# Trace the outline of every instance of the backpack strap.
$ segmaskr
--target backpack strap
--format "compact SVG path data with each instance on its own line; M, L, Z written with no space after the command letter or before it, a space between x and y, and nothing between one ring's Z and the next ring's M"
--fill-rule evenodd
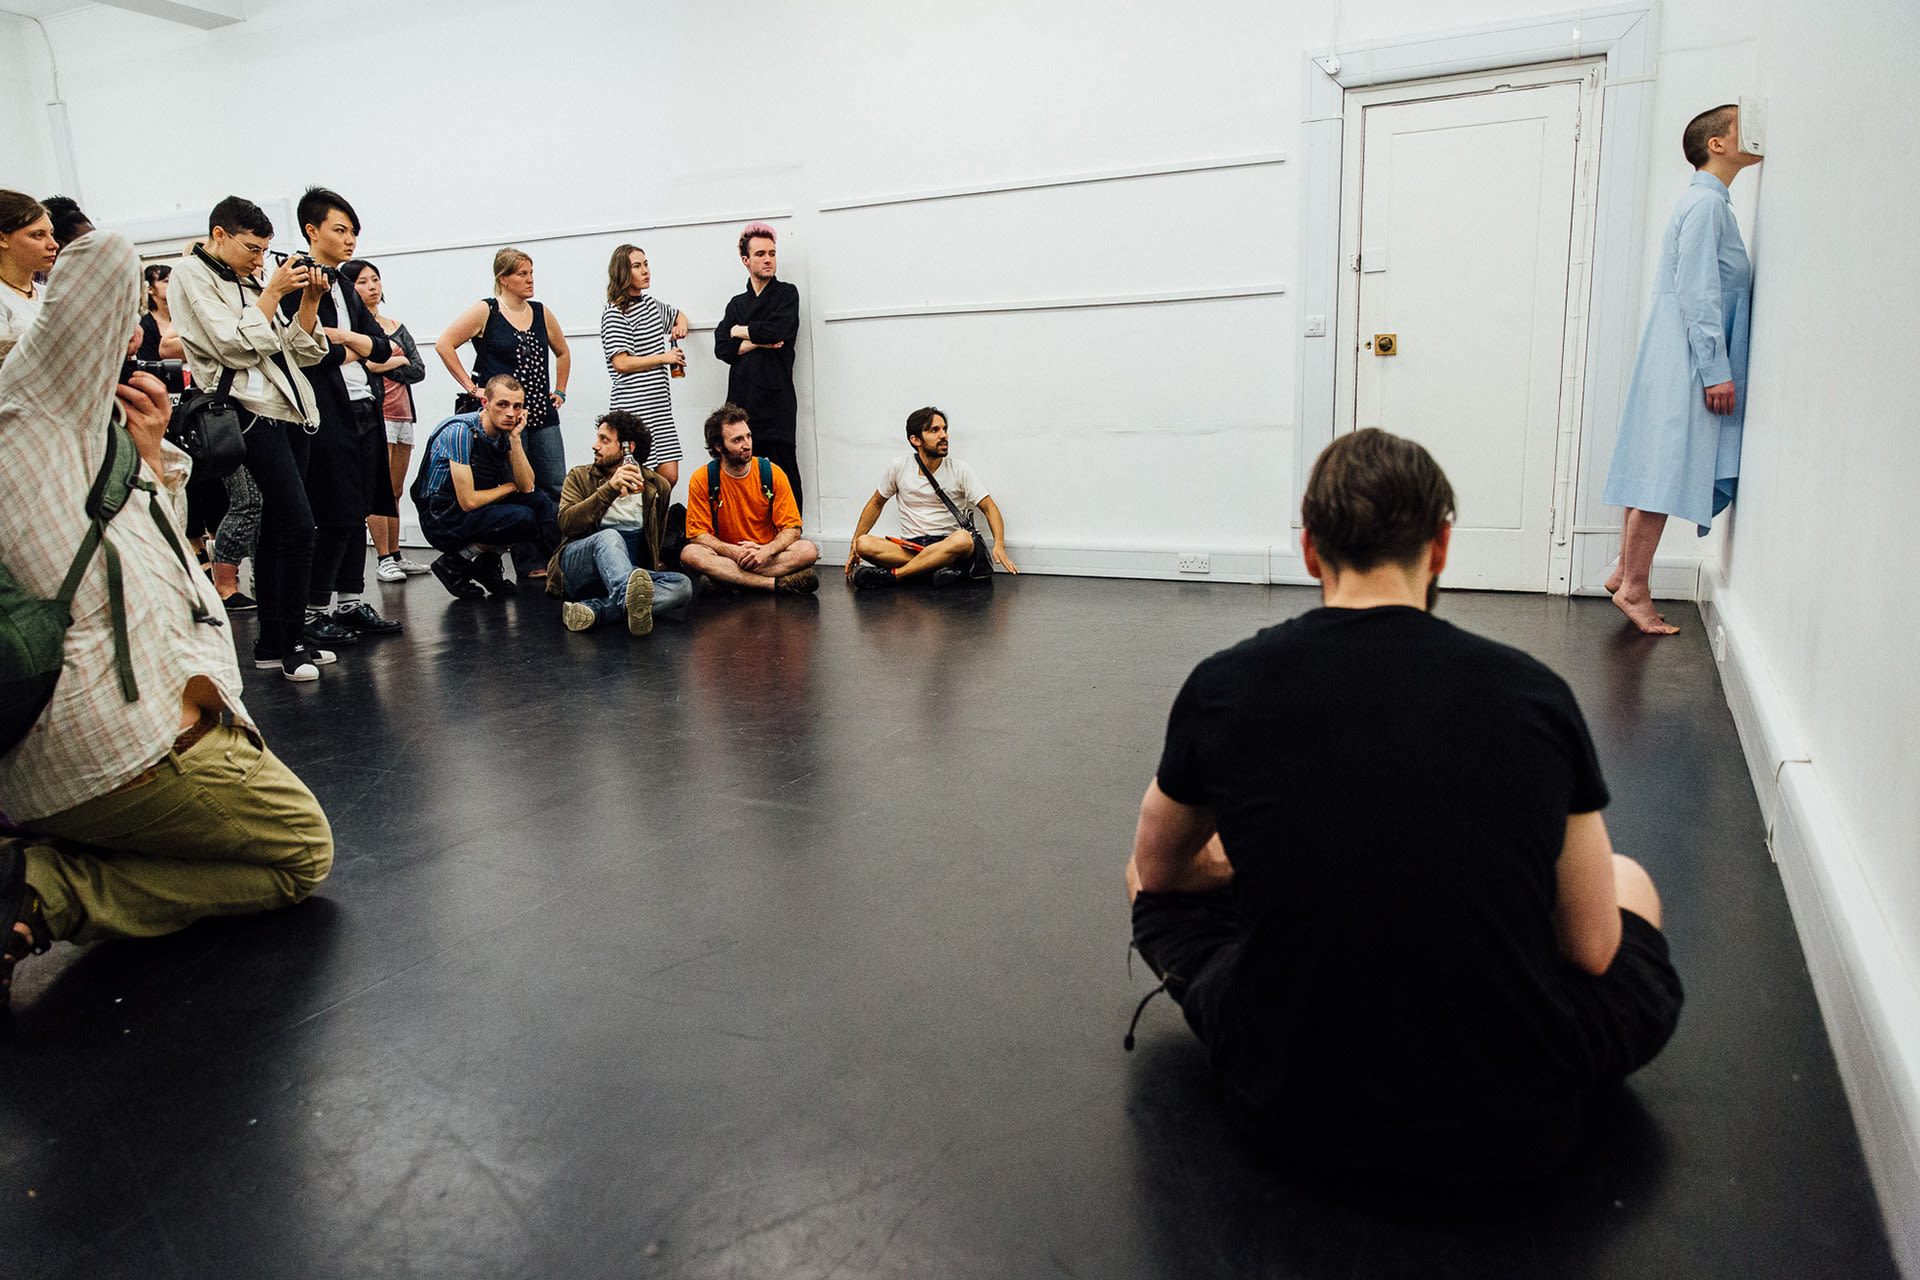
M717 535L718 521L718 510L720 503L720 464L717 458L710 461L707 467L708 473L708 492L711 524Z
M769 458L763 455L758 459L761 488L771 511L774 493L772 479L772 464Z

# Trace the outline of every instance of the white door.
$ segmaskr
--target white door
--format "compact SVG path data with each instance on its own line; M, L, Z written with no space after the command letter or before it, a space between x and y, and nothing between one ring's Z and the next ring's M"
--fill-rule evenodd
M1562 395L1581 87L1576 82L1364 107L1360 172L1358 282L1351 426L1377 426L1423 443L1444 468L1456 492L1457 519L1446 583L1458 587L1541 591L1550 585L1557 441L1578 397ZM1376 336L1393 334L1390 351Z

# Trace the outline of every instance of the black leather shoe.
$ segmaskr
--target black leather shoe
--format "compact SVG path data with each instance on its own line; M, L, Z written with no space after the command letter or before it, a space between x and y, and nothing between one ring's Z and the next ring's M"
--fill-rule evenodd
M480 599L486 594L481 587L472 581L472 564L462 557L448 553L438 557L430 566L432 572L456 599Z
M359 638L355 632L326 619L307 621L303 628L303 639L306 644L313 647L332 648L356 644Z
M329 622L364 635L389 635L401 633L403 627L401 623L383 618L369 603L362 601L347 609L336 609L329 616Z
M496 597L516 594L517 586L506 574L503 568L501 556L497 553L485 553L475 559L472 569L471 580Z

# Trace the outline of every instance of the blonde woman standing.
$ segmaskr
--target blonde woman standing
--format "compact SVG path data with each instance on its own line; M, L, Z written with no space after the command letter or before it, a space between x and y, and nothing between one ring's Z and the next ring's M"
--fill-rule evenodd
M511 246L497 252L493 266L495 296L478 301L455 318L434 345L443 363L463 391L478 398L486 381L498 374L511 374L523 385L526 403L525 452L535 471L536 486L557 503L567 470L557 411L565 403L572 358L559 320L532 297L535 290L532 258ZM516 547L515 562L525 577L542 577L545 571L544 557ZM470 341L474 348L474 369L462 368L457 349Z

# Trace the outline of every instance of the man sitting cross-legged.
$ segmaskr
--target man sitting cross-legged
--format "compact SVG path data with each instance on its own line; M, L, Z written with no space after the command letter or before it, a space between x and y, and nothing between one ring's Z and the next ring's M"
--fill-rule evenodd
M1531 656L1445 623L1430 611L1450 544L1453 492L1422 446L1370 428L1340 437L1319 456L1306 486L1301 543L1306 569L1321 580L1324 605L1211 656L1193 671L1173 704L1157 774L1145 793L1128 873L1135 942L1206 1045L1231 1097L1294 1156L1317 1166L1395 1171L1449 1181L1528 1177L1566 1159L1581 1136L1586 1102L1650 1060L1673 1034L1683 996L1662 935L1659 897L1642 867L1613 853L1601 811L1610 799L1579 707L1565 681Z
M562 618L567 629L579 631L624 618L631 635L648 635L657 616L681 617L692 597L692 582L683 574L657 570L671 486L663 475L644 466L651 447L651 434L638 414L615 409L597 420L592 463L573 468L565 478L559 509L559 527L566 540L555 554L546 572L547 594L563 597Z
M502 568L499 552L520 543L542 543L550 549L560 544L556 503L536 487L535 473L523 443L526 415L524 387L515 377L501 373L485 383L482 409L444 419L431 436L412 495L421 516L421 531L431 545L445 552L430 567L450 593L460 598L478 598L488 591L497 596L515 593L515 584Z
M916 410L906 419L906 434L913 451L892 463L858 520L845 570L854 587L862 589L929 582L962 580L975 552L975 535L963 525L939 494L943 491L959 511L970 519L973 506L985 515L992 533L990 556L1010 573L1019 572L1006 554L1002 514L971 467L949 456L948 423L942 411L930 406ZM873 536L870 532L888 500L898 494L902 538Z
M729 402L713 412L705 423L705 440L713 460L689 477L686 532L689 541L681 555L682 567L733 587L803 594L817 590L818 580L811 566L818 560L818 547L799 536L802 523L783 469L754 455L752 435L746 412Z

